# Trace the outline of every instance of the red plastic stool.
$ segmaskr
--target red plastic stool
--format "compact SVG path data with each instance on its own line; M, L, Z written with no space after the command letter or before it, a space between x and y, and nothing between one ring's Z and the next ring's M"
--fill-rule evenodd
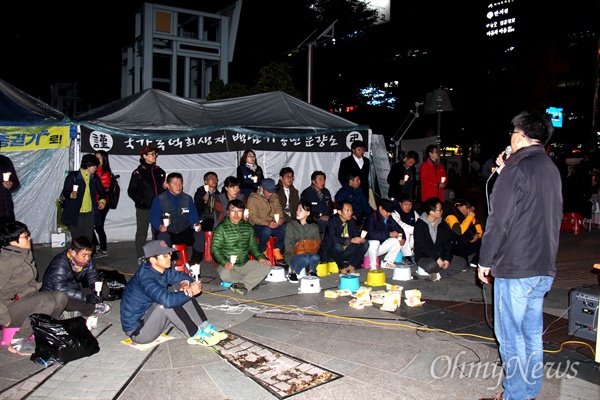
M265 252L272 266L275 266L274 249L274 244L277 238L277 237L272 236L267 243ZM253 256L250 253L250 258L251 260L255 260ZM259 238L256 238L257 242L259 242Z
M575 235L585 231L582 214L578 213L565 213L562 221L560 231L567 231L565 232L573 231Z
M187 245L183 244L173 244L172 247L175 250L179 252L179 256L177 261L175 263L175 270L181 272L188 273L187 269L185 268L185 264L188 263L188 250Z
M209 262L213 260L211 253L211 247L212 243L213 233L212 231L205 231L205 242L204 255L204 259Z

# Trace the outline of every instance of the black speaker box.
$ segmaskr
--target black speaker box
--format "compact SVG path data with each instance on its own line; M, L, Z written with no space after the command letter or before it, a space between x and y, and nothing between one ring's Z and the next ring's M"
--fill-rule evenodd
M596 285L587 287L583 286L569 290L569 309L568 334L584 339L595 342L597 337L599 304L599 298L600 288Z

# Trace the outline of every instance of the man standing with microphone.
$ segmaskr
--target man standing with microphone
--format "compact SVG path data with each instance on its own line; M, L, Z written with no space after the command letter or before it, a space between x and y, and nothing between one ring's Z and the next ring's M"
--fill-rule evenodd
M493 399L535 399L541 389L544 372L543 365L543 298L551 288L556 271L556 261L562 212L561 178L557 168L545 152L545 144L550 140L553 130L550 116L534 111L524 111L513 118L510 134L513 153L503 161L504 151L496 160L499 174L491 198L491 209L486 226L486 234L482 239L478 276L483 283L494 283L494 328L505 377L503 383L504 392L496 393Z

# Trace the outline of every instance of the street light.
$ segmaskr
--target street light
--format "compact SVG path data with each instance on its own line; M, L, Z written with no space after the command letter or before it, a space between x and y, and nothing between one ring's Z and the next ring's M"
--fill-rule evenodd
M432 92L427 93L425 101L424 110L424 114L430 114L437 113L438 122L437 127L437 133L436 144L440 149L441 139L441 113L445 111L453 111L452 105L449 98L447 90L439 89Z
M414 122L420 115L418 111L418 107L424 104L423 102L414 102L415 111L411 110L409 116L407 116L407 120L412 114L413 118L405 129L401 136L396 140L396 136L406 121L406 119L398 129L392 139L395 144L395 162L399 162L398 155L398 150L400 142L410 127Z

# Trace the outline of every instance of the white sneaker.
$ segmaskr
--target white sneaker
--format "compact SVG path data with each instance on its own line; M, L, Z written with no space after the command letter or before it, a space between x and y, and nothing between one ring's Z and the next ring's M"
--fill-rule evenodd
M437 281L441 280L441 275L438 273L432 273L430 276L431 281Z
M381 268L390 269L395 269L395 265L394 263L390 261L387 261L381 264Z
M424 270L424 269L419 266L418 268L417 266L416 274L420 276L427 276L431 275Z

